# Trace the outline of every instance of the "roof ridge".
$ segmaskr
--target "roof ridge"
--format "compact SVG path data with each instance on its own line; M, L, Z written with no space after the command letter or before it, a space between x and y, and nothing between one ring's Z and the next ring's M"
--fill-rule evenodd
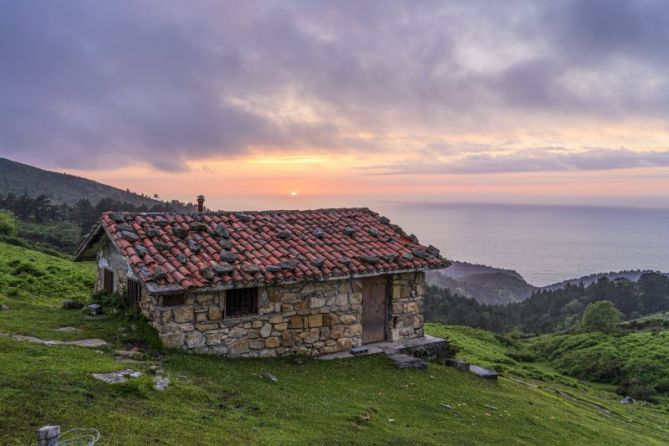
M262 210L223 210L199 212L195 211L125 211L121 210L117 211L108 210L101 213L104 214L108 214L116 212L121 212L127 215L218 215L237 214L241 213L248 214L269 214L283 212L295 213L310 212L343 211L358 211L367 212L373 215L380 215L367 207L330 207L328 208L298 209L284 209Z

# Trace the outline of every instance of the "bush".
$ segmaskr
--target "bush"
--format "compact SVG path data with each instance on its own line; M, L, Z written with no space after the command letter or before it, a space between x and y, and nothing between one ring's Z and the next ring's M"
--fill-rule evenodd
M622 314L611 301L603 300L588 305L584 313L581 324L581 329L588 331L596 331L609 332L616 327L616 325L620 323Z
M34 263L16 261L10 266L13 266L13 270L12 270L15 275L19 275L24 274L36 277L41 277L45 275L45 272L38 268Z
M0 211L0 235L12 237L16 236L18 231L17 227L17 223L15 217L10 212Z
M38 243L47 245L67 253L73 252L79 244L81 240L81 230L79 226L68 222L49 223L41 224L21 221L18 227L18 235L23 239Z
M652 386L645 384L636 378L632 378L623 381L620 386L616 389L616 393L622 396L629 396L636 400L641 400L649 402L656 402L655 395L655 390Z
M625 376L623 359L618 352L612 349L604 348L594 348L565 354L561 359L555 362L557 369L567 374L584 380L607 383L618 383Z
M106 308L122 310L126 310L126 304L127 300L119 293L102 291L96 291L91 294L91 302L101 305Z
M537 354L526 350L520 350L522 351L511 352L507 353L507 356L516 361L521 362L534 362L538 359Z

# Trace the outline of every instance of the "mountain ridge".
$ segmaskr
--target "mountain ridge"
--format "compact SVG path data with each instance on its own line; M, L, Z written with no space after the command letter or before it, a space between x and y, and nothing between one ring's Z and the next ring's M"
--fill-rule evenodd
M162 203L160 201L98 182L93 180L64 173L60 173L43 169L0 157L0 195L6 195L12 193L16 195L26 195L32 199L40 195L47 195L55 205L65 203L71 205L82 199L89 199L93 204L104 198L111 198L117 201L123 201L138 206L145 205L149 207Z
M486 265L457 261L453 261L452 265L445 269L435 270L426 272L427 285L451 289L454 293L473 299L482 304L493 305L503 305L520 302L530 297L533 293L541 291L554 291L570 285L575 285L582 283L587 286L604 277L612 281L622 278L637 282L643 273L656 272L651 270L627 270L615 272L607 272L595 273L539 287L530 284L515 270L499 268ZM667 273L659 272L661 274L668 275Z

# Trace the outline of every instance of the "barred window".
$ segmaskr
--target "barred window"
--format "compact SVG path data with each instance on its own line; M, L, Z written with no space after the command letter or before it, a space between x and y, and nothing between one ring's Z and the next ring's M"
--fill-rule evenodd
M114 292L114 274L112 270L107 269L103 269L103 289L105 292L112 293Z
M139 281L131 279L127 279L127 287L128 303L130 307L139 307L141 300L141 285Z
M184 305L185 303L185 298L184 294L176 294L172 295L166 295L162 297L162 305L165 306L177 306Z
M241 289L237 289L227 290L225 296L225 317L237 317L247 315L257 314L258 310L258 288L243 288Z

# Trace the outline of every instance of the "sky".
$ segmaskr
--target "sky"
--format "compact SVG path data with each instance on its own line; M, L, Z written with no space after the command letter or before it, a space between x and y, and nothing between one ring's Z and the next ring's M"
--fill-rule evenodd
M663 0L493 0L219 1L117 0L112 2L0 0L0 156L48 169L76 174L134 191L191 201L197 194L206 194L209 207L252 209L360 205L377 201L418 201L625 205L669 207L669 2Z

